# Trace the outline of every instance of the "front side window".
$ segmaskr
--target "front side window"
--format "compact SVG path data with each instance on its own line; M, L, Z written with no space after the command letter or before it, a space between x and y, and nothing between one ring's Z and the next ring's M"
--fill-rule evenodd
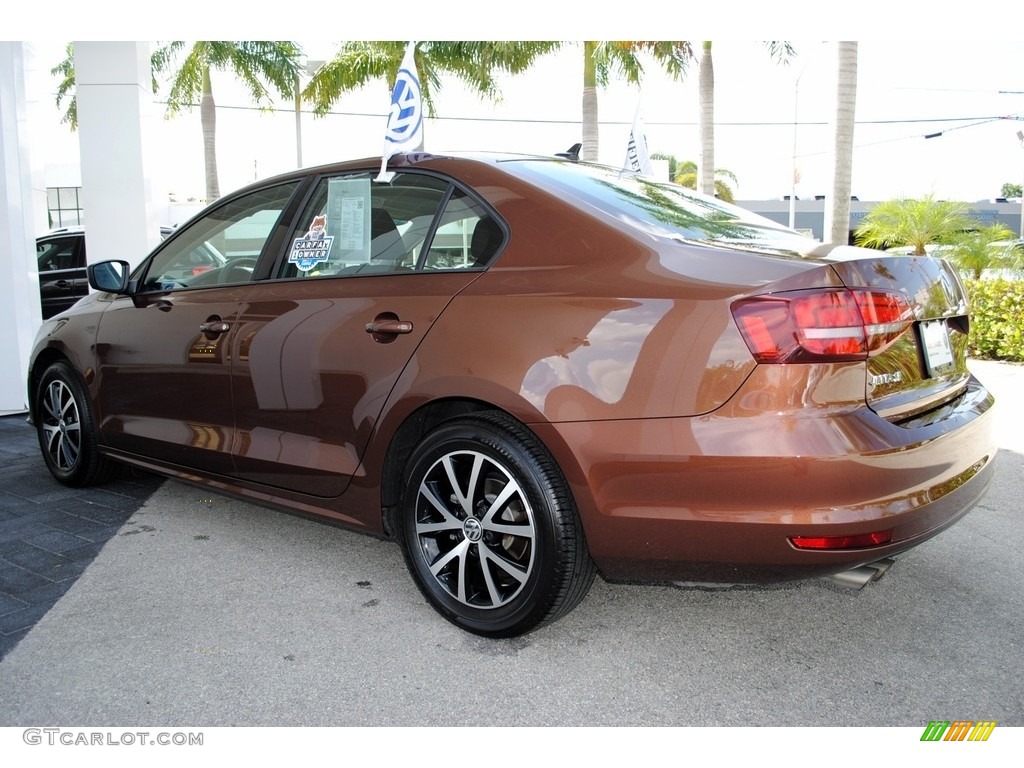
M146 268L141 291L161 291L245 282L252 279L253 271L267 241L273 232L298 183L294 182L260 190L217 207L205 216L190 224L160 250Z

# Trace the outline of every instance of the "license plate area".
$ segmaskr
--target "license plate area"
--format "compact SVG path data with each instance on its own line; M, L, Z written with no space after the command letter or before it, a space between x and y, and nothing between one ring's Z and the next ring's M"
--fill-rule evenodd
M954 359L949 337L948 326L944 320L924 321L918 324L926 376L934 377L949 370L954 365Z

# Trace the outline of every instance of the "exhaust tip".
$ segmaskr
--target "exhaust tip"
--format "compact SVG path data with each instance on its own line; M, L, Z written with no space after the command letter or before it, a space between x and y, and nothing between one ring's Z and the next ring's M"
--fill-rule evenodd
M880 560L846 571L831 575L828 579L832 582L848 588L859 590L869 583L879 580L896 561L892 558L884 558Z

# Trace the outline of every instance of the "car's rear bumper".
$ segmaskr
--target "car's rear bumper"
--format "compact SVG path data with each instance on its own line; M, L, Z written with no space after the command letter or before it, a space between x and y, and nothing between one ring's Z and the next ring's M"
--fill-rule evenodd
M591 556L609 579L743 583L792 579L840 572L914 547L958 521L982 497L991 479L996 450L992 438L992 396L973 378L968 389L937 422L910 428L889 423L866 408L838 410L813 409L785 414L751 412L729 407L703 417L562 423L534 426L564 468L579 505ZM891 541L879 546L837 550L797 549L790 537L850 536L891 531Z

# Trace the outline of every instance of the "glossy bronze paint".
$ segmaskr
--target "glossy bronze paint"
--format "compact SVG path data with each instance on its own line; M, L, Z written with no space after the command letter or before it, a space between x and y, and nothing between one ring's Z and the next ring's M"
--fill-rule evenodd
M231 456L233 429L229 344L232 335L205 333L199 330L202 323L219 320L232 323L237 315L245 288L233 287L163 293L136 300L128 297L117 298L103 315L96 333L96 366L99 374L97 405L98 421L106 442L112 450L145 456L153 460L218 474L230 474L234 465Z
M622 578L746 581L798 577L846 569L905 549L939 532L972 506L989 482L993 452L987 415L992 400L975 380L946 423L912 431L888 422L865 406L866 364L756 366L728 314L732 299L761 292L844 285L834 266L697 247L642 243L558 200L529 197L511 181L498 188L494 199L514 201L498 208L516 233L499 262L454 300L420 350L395 392L415 403L457 395L497 405L530 425L553 453L573 487L593 557L607 577ZM893 528L893 543L885 547L839 552L797 551L787 537L863 533ZM971 427L945 436L951 425L967 421ZM860 275L859 286L880 283ZM520 216L531 226L515 227Z
M963 368L963 346L956 334L957 367L943 383L944 404L931 419L900 425L867 407L868 363L757 365L729 312L732 301L761 293L842 286L856 274L861 285L881 286L889 258L861 275L856 266L667 240L524 179L508 164L426 156L395 159L394 167L448 175L477 193L508 226L509 240L487 271L278 282L176 293L172 311L235 317L227 342L234 368L228 377L221 349L207 350L194 330L165 338L158 335L160 314L152 314L154 350L142 350L128 323L101 329L101 335L123 332L123 350L100 345L97 363L112 388L99 394L105 441L117 457L262 501L321 516L373 533L389 533L382 509L396 505L406 459L438 413L502 410L528 426L554 456L575 497L593 560L609 578L738 581L791 578L846 569L912 546L955 522L981 496L992 472L991 397ZM790 536L844 535L893 529L892 544L838 552L796 551ZM365 324L383 315L412 322L413 331L385 344L365 332ZM41 346L73 347L82 367L88 367L87 333L78 325L72 342L58 331ZM314 169L313 174L378 168L379 160ZM261 345L281 365L254 369L250 355ZM906 366L917 345L895 350L890 364ZM213 427L211 434L182 435L196 423ZM270 274L266 257L256 275Z
M235 469L241 479L320 497L339 497L359 470L360 460L381 411L399 375L453 295L480 276L476 271L447 273L362 276L336 280L283 280L253 292L236 323L233 393L236 421ZM411 333L374 335L366 332L366 325L386 316L411 324Z
M957 404L956 417L973 419L974 428L949 432L949 423L913 429L887 423L851 399L846 405L794 407L794 400L813 401L815 371L787 365L771 371L760 368L727 405L710 415L692 418L565 423L535 427L549 445L565 445L556 454L560 462L579 461L582 486L576 496L593 505L584 516L591 553L608 577L738 582L815 575L870 562L908 548L944 529L975 503L990 481L994 451L988 436L991 398L975 381ZM789 544L788 537L843 535L893 530L891 546L836 552L798 551Z

